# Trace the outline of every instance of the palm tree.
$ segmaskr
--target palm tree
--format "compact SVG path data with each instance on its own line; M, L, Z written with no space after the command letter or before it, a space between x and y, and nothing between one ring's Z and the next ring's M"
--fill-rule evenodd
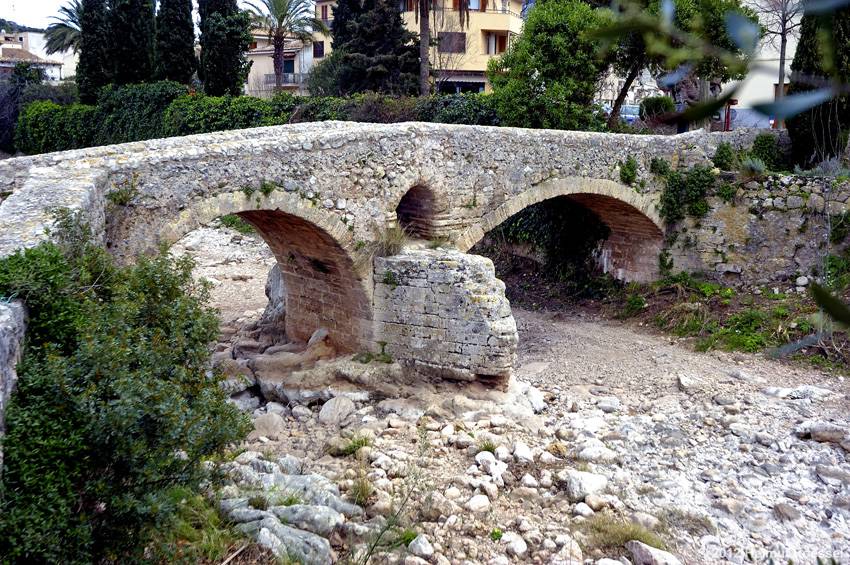
M293 38L306 43L312 42L312 34L317 31L327 33L327 28L322 21L315 16L315 8L312 0L259 0L258 4L245 2L253 12L255 25L268 30L268 37L274 48L273 58L276 89L282 87L284 52L287 40Z
M430 60L431 35L429 18L432 12L436 14L445 9L448 0L413 0L413 9L418 19L420 30L420 42L419 46L420 62L420 95L425 96L430 94L431 87L430 78ZM459 20L462 29L469 22L469 0L454 0L453 5L457 7Z
M62 7L59 9L60 16L52 17L57 21L49 25L46 30L46 50L47 54L51 54L64 52L71 50L75 53L79 51L80 37L80 19L82 11L82 0L70 0L70 4Z

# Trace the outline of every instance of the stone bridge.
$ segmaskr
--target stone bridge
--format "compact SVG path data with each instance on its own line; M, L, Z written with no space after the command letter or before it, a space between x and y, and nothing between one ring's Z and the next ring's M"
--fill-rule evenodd
M133 143L0 161L0 257L45 240L57 207L82 211L97 237L121 261L152 252L220 216L235 213L254 225L273 251L283 274L286 292L286 334L304 340L317 328L327 328L332 342L343 351L386 349L396 359L453 378L504 380L510 373L516 345L516 328L501 284L489 259L465 253L490 230L529 205L555 197L565 197L592 210L611 230L601 255L604 269L623 281L655 279L665 231L656 207L660 189L648 170L651 157L661 157L676 164L706 161L722 137L701 131L677 136L644 136L413 123L387 125L325 122L216 133ZM401 225L418 243L393 256L375 257L394 227ZM619 165L632 155L639 163L639 182L627 187L619 181ZM739 147L751 141L754 133L745 131L723 137Z

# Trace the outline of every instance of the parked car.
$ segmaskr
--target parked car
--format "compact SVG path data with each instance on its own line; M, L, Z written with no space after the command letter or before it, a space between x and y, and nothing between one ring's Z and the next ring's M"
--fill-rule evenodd
M625 123L631 125L635 123L639 118L640 113L638 105L623 105L620 110L620 120Z

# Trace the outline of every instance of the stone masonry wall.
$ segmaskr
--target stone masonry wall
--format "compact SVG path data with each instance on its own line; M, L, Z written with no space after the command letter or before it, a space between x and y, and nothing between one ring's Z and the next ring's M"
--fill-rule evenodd
M2 449L2 439L5 433L4 414L10 397L15 387L17 377L16 366L20 358L22 345L24 337L26 324L26 316L25 309L20 302L14 302L8 303L0 302L0 473L2 473L3 454Z
M675 270L700 271L727 284L753 286L763 286L794 280L801 276L821 276L825 254L840 251L842 244L829 244L830 220L850 211L850 182L835 183L835 179L806 177L790 175L774 175L762 181L752 181L739 188L733 201L728 204L715 197L710 198L711 212L703 219L688 218L682 225L671 249Z
M452 379L479 380L501 387L506 386L514 361L518 337L516 325L504 292L505 286L495 275L493 262L484 257L447 250L417 250L409 249L396 256L375 259L374 300L375 337L393 358L413 368Z

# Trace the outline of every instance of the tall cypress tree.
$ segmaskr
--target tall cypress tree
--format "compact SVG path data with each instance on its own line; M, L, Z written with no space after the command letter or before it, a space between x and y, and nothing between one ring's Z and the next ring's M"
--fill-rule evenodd
M112 8L110 12L111 34L110 54L114 71L114 82L119 85L152 81L154 73L155 18L153 0L112 0Z
M194 27L192 19L192 0L160 0L160 5L156 21L156 54L157 58L156 77L160 79L176 81L185 84L189 84L197 67L197 62L194 49Z
M204 83L204 90L208 95L219 96L228 94L235 95L241 94L251 63L244 57L251 40L251 17L247 12L239 10L236 0L199 0L201 59L199 73Z
M398 95L415 94L418 90L419 57L416 35L406 29L396 0L341 0L334 12L333 33L333 53L340 52L331 63L337 65L334 71L335 94L342 95L368 91Z
M76 78L81 102L90 104L95 102L99 90L110 82L112 66L109 59L109 47L110 38L107 8L105 0L82 0L82 14L80 20L80 39L79 58L76 71Z

